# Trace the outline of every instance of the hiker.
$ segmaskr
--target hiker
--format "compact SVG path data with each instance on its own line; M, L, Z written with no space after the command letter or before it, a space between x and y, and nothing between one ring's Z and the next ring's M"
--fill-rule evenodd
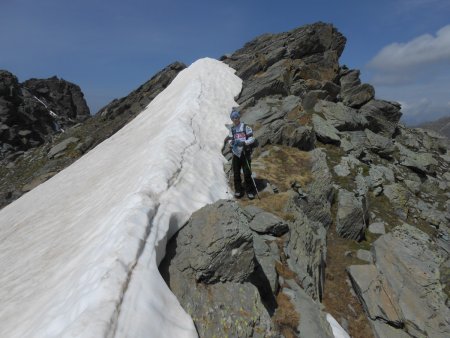
M251 161L251 146L255 141L252 130L248 125L241 123L239 110L232 110L230 117L233 123L227 138L231 146L233 155L232 164L234 179L235 197L240 198L244 196L244 191L242 186L242 182L240 172L242 167L244 174L244 178L245 190L249 199L255 199L255 188L252 182Z

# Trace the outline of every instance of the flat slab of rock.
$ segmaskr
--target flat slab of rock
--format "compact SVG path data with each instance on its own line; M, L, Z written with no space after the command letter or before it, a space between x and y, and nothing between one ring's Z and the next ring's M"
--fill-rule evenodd
M379 323L388 324L394 328L400 328L411 337L450 337L450 310L446 304L447 297L443 291L444 286L440 282L440 267L449 259L448 252L439 249L435 242L428 237L425 233L410 225L404 224L393 229L391 233L382 236L372 245L376 264L368 265L349 266L348 271L351 277L353 286L364 307L369 318L375 322L374 328L378 336L383 337L389 329ZM390 330L399 335L392 336L405 336L398 331Z
M68 138L51 148L47 156L50 158L52 158L56 156L58 154L66 150L70 144L75 143L76 143L80 140L79 139L74 137L70 137Z

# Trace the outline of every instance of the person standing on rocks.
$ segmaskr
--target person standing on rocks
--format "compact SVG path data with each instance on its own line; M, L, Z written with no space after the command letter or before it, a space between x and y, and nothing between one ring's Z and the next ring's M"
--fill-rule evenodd
M240 122L240 112L234 109L231 113L230 117L233 123L227 138L231 146L233 155L232 160L232 164L234 179L235 197L240 198L244 196L244 191L242 186L241 169L242 168L244 175L245 190L249 199L255 199L255 188L252 182L251 161L251 147L255 141L251 127L245 124Z

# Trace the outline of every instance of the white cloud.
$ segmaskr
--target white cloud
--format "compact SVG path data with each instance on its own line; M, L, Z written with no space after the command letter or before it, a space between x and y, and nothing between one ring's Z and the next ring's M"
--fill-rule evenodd
M393 43L385 47L369 62L368 66L376 71L385 72L402 72L408 69L441 63L450 62L450 25L442 27L434 36L427 34L421 35L410 41L405 43Z

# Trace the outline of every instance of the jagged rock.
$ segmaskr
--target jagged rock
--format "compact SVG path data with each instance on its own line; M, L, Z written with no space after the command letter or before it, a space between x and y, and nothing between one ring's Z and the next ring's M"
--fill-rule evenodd
M230 55L220 58L237 71L237 75L244 80L243 90L237 101L241 104L269 95L279 94L285 96L292 94L303 97L306 92L311 89L311 81L320 84L312 86L316 89L321 89L320 81L332 81L337 75L339 70L338 59L344 48L346 40L332 25L321 23L300 27L290 32L272 35L268 34L259 37L248 43L241 49Z
M432 205L420 199L413 205L416 210L418 210L422 219L426 220L428 224L433 226L437 228L444 227L448 222L450 215L445 211L441 211L437 209L435 205Z
M79 86L78 86L55 76L47 79L31 79L24 82L22 86L33 95L35 95L46 107L50 111L57 116L56 120L61 128L66 128L71 125L85 120L90 117L90 111L84 98L84 96Z
M70 144L75 143L76 143L80 140L79 139L74 137L70 137L68 138L51 148L47 156L50 158L52 158L56 156L60 153L66 150Z
M264 146L267 144L275 144L286 145L307 151L312 149L315 147L316 139L316 135L310 127L305 127L293 121L289 122L285 122L281 120L276 120L269 125L259 129L255 132L255 136L259 141L260 146Z
M242 121L248 124L253 125L259 123L263 125L268 125L275 121L280 119L284 119L290 112L295 110L300 106L301 102L299 97L292 95L285 97L275 96L271 96L265 97L259 100L256 105L245 110L242 117Z
M331 211L331 203L334 197L334 192L332 180L332 176L328 167L326 158L326 154L323 150L318 148L310 152L311 158L311 166L312 179L310 183L304 188L305 192L301 194L297 192L293 193L288 200L285 207L287 211L291 211L295 213L300 208L303 212L310 220L322 223L325 228L327 228L332 224Z
M392 183L394 184L385 185L383 192L385 196L389 199L392 205L394 211L402 220L406 220L408 215L409 206L411 205L410 201L412 200L413 196L411 192L402 185L398 183Z
M353 156L351 155L347 155L349 156L344 156L341 158L341 162L333 168L335 172L338 176L344 177L350 175L351 171L355 169L360 163L360 161Z
M37 146L49 139L51 135L59 132L69 126L73 125L90 117L90 112L80 88L74 84L55 77L47 79L32 79L20 84L14 75L6 71L0 71L0 142L4 144L0 149L0 160L17 151L24 151Z
M358 198L351 192L341 188L338 193L338 207L336 219L336 231L341 237L358 240L364 239L364 233L369 221L368 209L364 198Z
M395 146L391 139L375 133L368 129L365 129L367 140L367 148L377 154L381 157L390 159L395 150Z
M340 83L341 87L340 96L344 104L351 107L360 107L369 101L373 99L375 91L372 85L366 84L361 84L359 77L360 73L359 70L351 70L349 71L344 71L344 73L340 79Z
M207 206L194 213L188 223L173 237L168 246L166 258L160 265L160 270L183 307L192 316L200 337L226 336L247 337L274 337L269 311L274 311L274 302L269 283L263 272L257 269L255 257L253 236L248 226L247 216L236 202L222 200ZM267 309L261 300L261 291L267 292L265 296ZM257 245L260 258L262 249Z
M326 143L330 143L339 145L340 143L339 131L324 119L317 115L313 115L312 121L315 133L317 137L321 142Z
M257 234L254 234L253 239L253 245L254 249L258 268L258 263L262 270L263 274L259 276L265 276L270 286L270 292L275 295L279 289L279 278L278 274L276 270L276 264L281 261L280 255L280 251L276 242L276 237L268 236L261 236Z
M335 103L321 100L314 106L314 111L323 115L327 122L340 131L348 131L363 130L368 124L368 122L364 116L360 114L357 110L346 106L341 102Z
M300 210L297 210L295 220L291 225L290 239L287 247L288 261L290 269L296 273L305 292L312 298L320 301L322 299L324 284L327 246L326 245L326 230L322 223L309 220L307 216Z
M395 144L400 153L400 159L399 157L400 164L413 170L421 174L428 174L432 175L436 173L436 168L438 163L431 153L417 152L412 151L408 149L400 144Z
M369 318L376 323L380 321L401 329L410 336L417 337L448 337L450 333L450 310L446 305L447 296L443 292L439 277L439 267L448 260L448 252L444 253L438 249L435 242L427 235L418 229L407 224L395 228L392 232L382 236L372 245L375 257L375 265L366 265L352 266L348 268L352 281L353 286L359 297ZM384 329L378 332L379 328L376 324L374 328L380 337L384 335Z
M386 183L393 183L395 182L395 178L393 170L389 168L382 165L372 165L369 169L369 178L368 183L370 188L372 189L376 189L377 187L381 187Z
M400 143L416 151L435 151L444 154L449 147L449 140L441 135L431 131L418 128L413 129L404 127L400 125L398 126L399 132L396 136L396 140Z
M249 224L250 229L260 234L270 234L278 237L284 234L289 231L289 227L287 223L282 220L282 219L255 206L250 205L243 209L250 215Z
M402 115L400 111L400 104L393 102L373 99L360 108L360 112L367 120L369 122L368 129L378 134L381 134L389 138L393 136L397 128L399 120Z
M314 108L318 102L328 97L328 92L324 90L311 90L313 91L308 91L305 95L302 102L303 108L307 111L311 111L315 110Z

